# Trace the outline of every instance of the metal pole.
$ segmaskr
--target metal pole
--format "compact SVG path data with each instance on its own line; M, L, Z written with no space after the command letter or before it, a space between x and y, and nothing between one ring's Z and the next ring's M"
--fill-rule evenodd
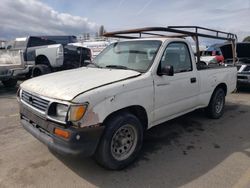
M200 61L200 52L199 45L198 32L198 28L196 27L195 29L196 35L195 35L196 49L197 63L201 62Z
M233 64L235 67L237 54L236 50L237 46L237 41L235 40L237 39L231 41L232 48L233 60Z

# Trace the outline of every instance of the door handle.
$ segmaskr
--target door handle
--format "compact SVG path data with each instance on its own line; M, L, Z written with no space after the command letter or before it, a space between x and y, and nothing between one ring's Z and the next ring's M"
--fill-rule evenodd
M170 85L170 83L161 83L157 84L157 86L163 86Z
M190 79L191 84L192 83L196 83L196 78L194 77Z

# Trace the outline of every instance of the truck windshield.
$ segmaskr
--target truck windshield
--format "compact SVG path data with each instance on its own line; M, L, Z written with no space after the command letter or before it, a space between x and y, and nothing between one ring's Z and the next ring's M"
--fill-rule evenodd
M155 57L162 42L161 41L153 40L145 40L143 41L131 41L117 42L110 45L105 49L94 59L94 63L99 67L103 68L126 69L130 69L141 72L145 72L148 70L152 63Z

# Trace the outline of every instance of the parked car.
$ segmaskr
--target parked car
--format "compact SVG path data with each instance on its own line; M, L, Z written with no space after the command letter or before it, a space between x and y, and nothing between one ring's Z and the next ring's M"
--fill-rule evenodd
M250 85L250 43L244 42L240 43L237 43L237 48L236 46L237 54L237 61L238 59L237 66L237 71L238 69L237 78L237 88L240 88L241 86L245 87L243 86L249 87ZM224 52L228 60L226 61L227 65L231 65L232 63L231 58L232 60L232 53L230 49L230 44L225 45L221 46L221 48Z
M8 44L5 52L1 52L1 57L8 56L9 58L7 62L0 59L0 70L3 69L11 74L7 76L2 76L4 82L9 79L16 81L19 77L24 75L29 78L38 76L52 72L74 68L80 67L87 63L91 62L91 50L87 48L75 46L68 43L74 43L77 39L73 36L28 36L30 37L18 38ZM17 69L7 68L9 64L15 64L15 62L11 62L13 58L17 58L16 54L21 52L23 55L22 59L16 60L14 61L24 62L22 68ZM11 57L13 53L16 57ZM13 85L14 81L11 85Z
M110 33L105 33L106 37L118 37L135 33L142 34L151 32L153 36L152 38L137 38L128 36L128 40L112 43L96 57L93 66L55 73L35 78L22 83L17 95L20 105L20 111L21 123L26 130L52 150L62 155L75 156L94 156L98 163L109 169L121 169L130 164L138 155L142 146L144 132L149 129L161 123L200 108L205 108L209 117L217 119L223 115L225 102L225 96L236 89L236 77L237 71L236 67L226 67L197 70L196 61L189 41L183 38L163 37L152 32L165 31L173 32L173 27L169 28L146 28ZM180 33L195 36L200 34L184 30ZM227 34L228 40L234 41L234 34Z
M202 61L206 63L206 65L213 64L217 64L222 65L224 62L224 58L220 49L218 46L219 45L213 45L209 47L205 50L201 52L201 59L200 57L201 61Z

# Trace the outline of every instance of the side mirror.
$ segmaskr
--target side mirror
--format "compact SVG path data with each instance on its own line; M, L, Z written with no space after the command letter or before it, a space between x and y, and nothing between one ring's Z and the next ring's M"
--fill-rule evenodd
M92 63L91 60L84 60L84 65L88 65Z
M172 65L168 65L164 67L157 73L161 76L164 75L170 76L173 76L174 74L174 69Z

